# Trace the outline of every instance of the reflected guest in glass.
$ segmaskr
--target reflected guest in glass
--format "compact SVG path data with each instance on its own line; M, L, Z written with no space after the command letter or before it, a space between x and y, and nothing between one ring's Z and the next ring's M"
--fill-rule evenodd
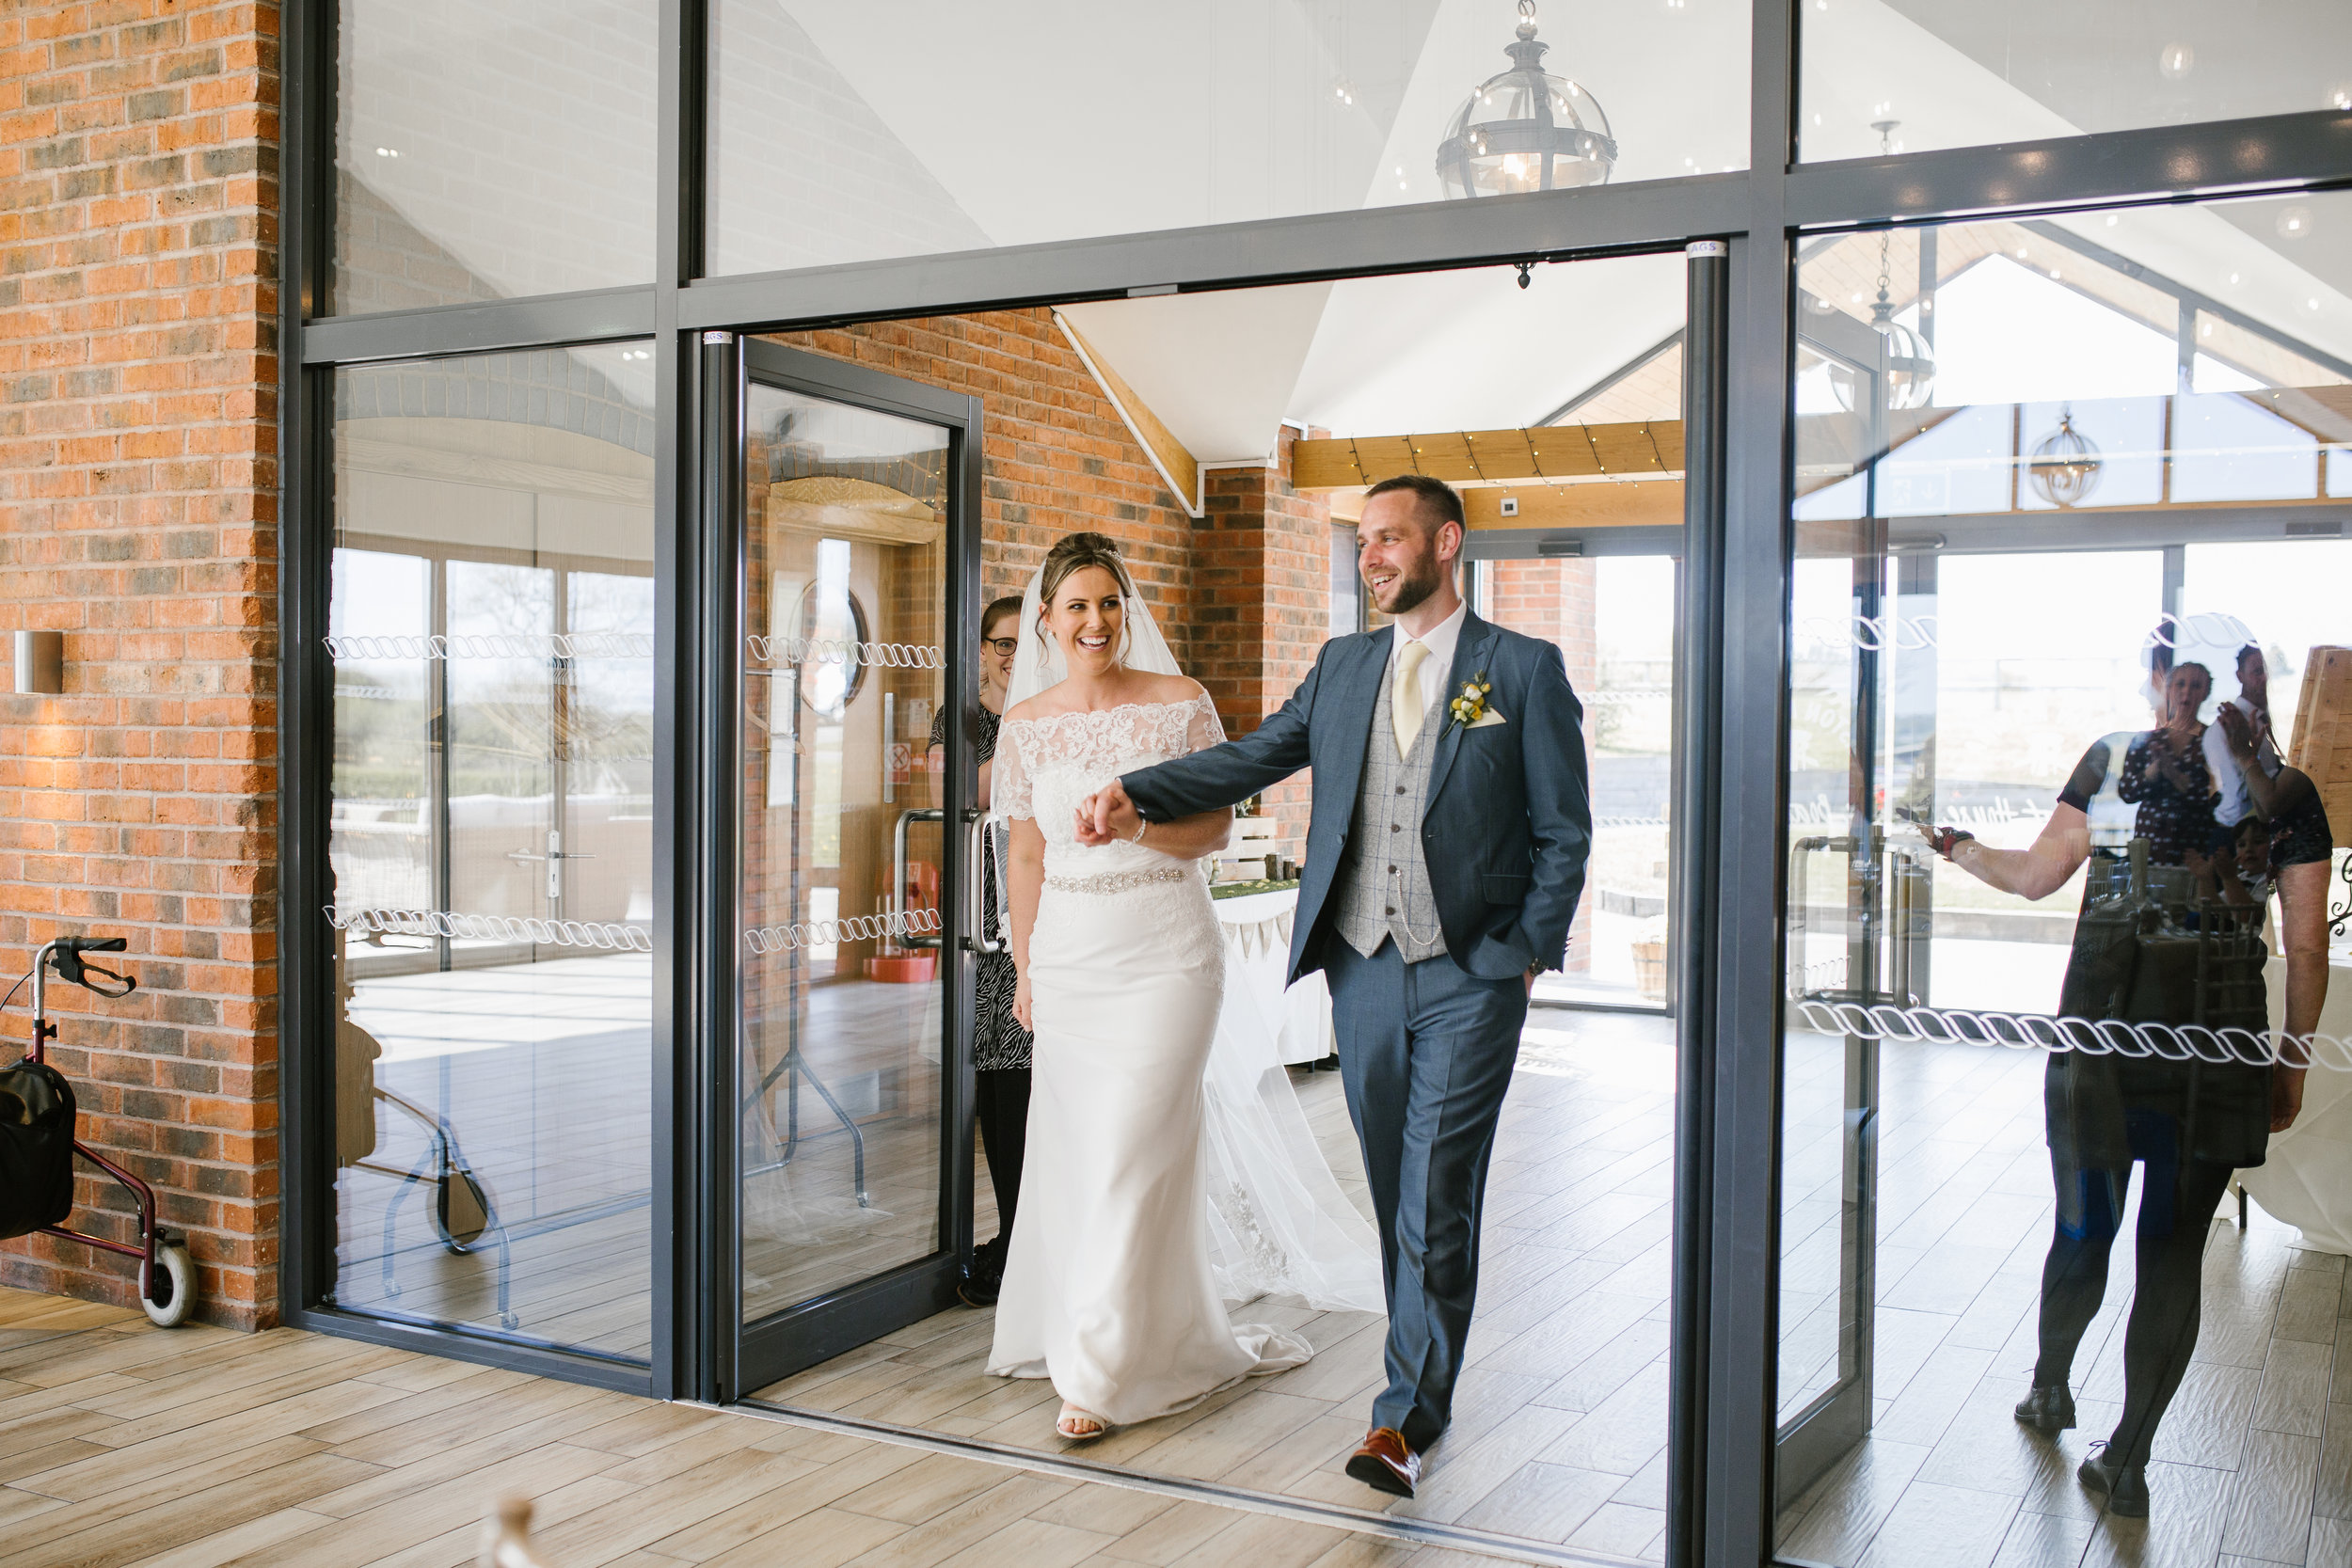
M2143 1517L2150 1508L2146 1468L2158 1425L2188 1368L2201 1323L2201 1264L2212 1220L2235 1169L2265 1163L2268 1134L2291 1127L2301 1106L2305 1054L2269 1034L2261 926L2270 891L2278 892L2286 974L2285 1034L2307 1037L2316 1026L2327 988L2328 832L2316 793L2296 769L2281 770L2278 815L2237 853L2232 830L2216 827L2202 731L2194 719L2210 681L2200 664L2170 669L2156 730L2106 737L2085 752L2034 845L2023 850L1994 849L1951 827L1932 830L1933 847L1979 880L2031 900L2048 896L2092 863L2058 1010L2070 1018L2231 1030L2270 1044L2277 1060L2178 1062L2156 1055L2141 1032L2102 1031L2112 1052L2053 1051L2044 1075L2045 1123L2056 1191L2056 1224L2042 1275L2033 1386L2014 1412L2019 1422L2051 1435L2076 1424L2070 1380L2076 1350L2101 1305L2133 1164L2144 1166L2136 1237L2135 1292L2124 1339L2124 1405L2111 1435L2082 1461L2077 1479L2116 1514ZM2199 875L2221 861L2247 890L2237 899L2213 895ZM2132 827L2120 855L2111 844L2128 803ZM2094 852L2094 819L2109 843Z

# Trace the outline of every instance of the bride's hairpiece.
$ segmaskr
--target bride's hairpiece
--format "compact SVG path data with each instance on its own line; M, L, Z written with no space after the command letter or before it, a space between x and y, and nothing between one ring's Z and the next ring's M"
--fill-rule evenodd
M1044 562L1040 585L1040 606L1050 606L1061 584L1077 571L1097 566L1111 575L1124 595L1134 596L1134 586L1115 541L1097 531L1077 531L1062 537L1050 550Z

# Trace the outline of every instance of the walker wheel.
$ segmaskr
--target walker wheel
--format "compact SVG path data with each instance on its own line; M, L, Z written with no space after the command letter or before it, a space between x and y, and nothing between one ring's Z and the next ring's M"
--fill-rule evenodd
M154 1258L158 1266L143 1283L141 1305L150 1320L159 1327L172 1328L185 1322L195 1303L196 1290L192 1262L184 1245L175 1243L158 1247Z

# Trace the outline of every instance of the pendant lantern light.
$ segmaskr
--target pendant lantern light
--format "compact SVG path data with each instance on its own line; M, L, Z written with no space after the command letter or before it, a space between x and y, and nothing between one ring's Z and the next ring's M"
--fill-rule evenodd
M1519 0L1517 41L1504 47L1513 68L1482 83L1454 118L1436 156L1436 167L1448 198L1473 198L1592 185L1607 182L1617 157L1617 147L1601 106L1577 83L1543 71L1540 61L1549 46L1537 40L1534 0Z
M2095 489L2103 472L2103 460L2095 444L2073 427L2071 404L2062 411L2058 427L2035 445L2027 462L2027 478L2037 495L2055 507L2071 508L2082 503Z

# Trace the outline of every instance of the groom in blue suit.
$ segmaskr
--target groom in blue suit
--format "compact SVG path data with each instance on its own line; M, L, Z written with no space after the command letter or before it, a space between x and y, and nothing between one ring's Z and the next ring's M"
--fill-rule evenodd
M1082 835L1096 843L1240 801L1311 766L1313 804L1291 959L1292 980L1320 967L1329 979L1345 1096L1361 1147L1380 1231L1390 1323L1384 1356L1389 1384L1374 1403L1373 1428L1347 1473L1385 1492L1411 1497L1424 1451L1447 1428L1475 1295L1482 1192L1534 976L1561 965L1590 849L1590 820L1581 714L1556 645L1496 626L1469 612L1454 580L1465 536L1460 498L1443 482L1405 475L1372 487L1359 524L1359 572L1390 627L1328 641L1310 675L1281 709L1243 738L1118 779L1082 806Z

